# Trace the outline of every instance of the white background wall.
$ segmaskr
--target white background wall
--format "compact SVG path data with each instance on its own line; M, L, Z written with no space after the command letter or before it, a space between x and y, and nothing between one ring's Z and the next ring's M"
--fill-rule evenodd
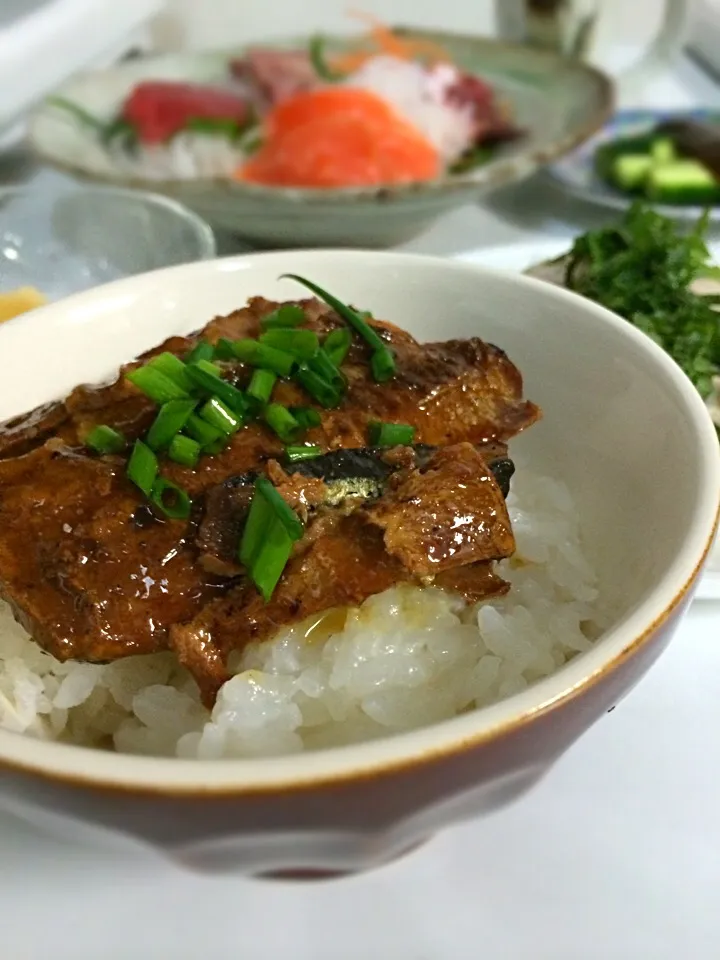
M357 29L357 22L348 18L347 11L354 8L376 13L386 22L439 27L487 34L493 32L495 19L495 2L515 4L516 0L167 0L167 9L155 30L156 45L161 48L190 47L194 48L227 46L249 40L308 33L320 28L328 32L339 32ZM662 14L664 0L599 0L609 15L602 33L609 33L624 46L631 47L641 43L656 27Z

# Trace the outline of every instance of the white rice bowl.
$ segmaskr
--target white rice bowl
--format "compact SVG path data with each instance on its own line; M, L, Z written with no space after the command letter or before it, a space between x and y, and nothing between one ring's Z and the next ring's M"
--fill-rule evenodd
M13 618L8 605L0 604L0 728L41 738L109 748L130 753L207 759L281 754L371 739L429 724L513 694L548 675L589 646L600 631L595 572L582 551L578 512L564 483L521 470L514 476L508 506L517 542L516 556L497 567L513 587L506 597L472 606L438 589L401 585L369 599L359 608L333 612L318 623L307 622L244 650L232 668L238 670L222 689L212 714L202 707L194 681L170 653L124 659L108 665L61 662L39 649Z

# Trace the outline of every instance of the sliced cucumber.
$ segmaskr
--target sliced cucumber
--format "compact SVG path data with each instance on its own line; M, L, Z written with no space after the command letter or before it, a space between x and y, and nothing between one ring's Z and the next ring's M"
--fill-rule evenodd
M652 166L647 176L647 193L650 198L659 202L673 204L703 204L717 202L720 198L720 185L713 175L699 162L690 159Z
M677 152L674 143L668 137L658 137L651 142L650 153L653 163L657 165L671 163L677 160Z
M640 191L644 188L648 174L653 165L653 159L648 154L630 154L616 157L610 175L610 181L620 189L632 192Z

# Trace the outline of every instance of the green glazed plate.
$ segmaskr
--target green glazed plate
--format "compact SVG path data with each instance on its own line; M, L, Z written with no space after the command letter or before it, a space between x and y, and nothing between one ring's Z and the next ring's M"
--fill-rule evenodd
M230 180L132 181L113 167L112 161L91 130L48 104L40 108L30 122L30 144L43 160L78 177L161 192L184 203L216 227L233 232L255 244L267 246L387 246L405 241L423 230L443 214L500 187L519 181L581 144L603 125L613 108L612 81L593 68L543 51L471 36L402 28L403 34L443 45L457 65L486 79L511 106L515 122L527 133L521 140L500 148L490 161L468 172L447 175L429 182L396 186L314 190L264 187ZM220 82L227 76L227 60L243 53L242 49L205 53L185 53L133 61L114 68L77 77L57 92L96 116L110 119L136 83L151 78ZM328 39L329 51L348 49L358 40L346 37ZM303 47L309 42L305 37L272 46Z

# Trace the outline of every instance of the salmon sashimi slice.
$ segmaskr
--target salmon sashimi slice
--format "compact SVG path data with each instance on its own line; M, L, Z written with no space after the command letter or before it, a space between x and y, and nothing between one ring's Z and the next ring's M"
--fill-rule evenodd
M438 152L419 130L403 118L384 99L369 91L348 87L328 87L301 93L279 104L266 118L264 144L238 171L239 179L274 186L292 186L316 188L345 187L408 182L432 179L441 173L441 162Z

